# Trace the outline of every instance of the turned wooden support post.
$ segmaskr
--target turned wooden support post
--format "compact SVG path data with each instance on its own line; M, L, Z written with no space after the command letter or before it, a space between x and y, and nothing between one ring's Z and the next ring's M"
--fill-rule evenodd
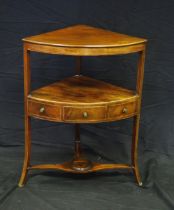
M81 73L81 60L82 60L81 56L77 56L76 59L76 75L80 75Z
M80 124L77 124L76 122L75 127L75 134L74 145L75 143L74 148L75 155L74 159L80 159L81 153L81 149L80 134ZM78 56L76 58L76 75L80 75L81 69L81 58L82 57Z
M80 124L75 124L75 157L76 159L80 158L81 152L80 137ZM81 56L77 56L76 59L76 75L80 75L81 69Z
M75 124L75 159L79 159L81 155L81 151L80 138L80 125L79 124Z

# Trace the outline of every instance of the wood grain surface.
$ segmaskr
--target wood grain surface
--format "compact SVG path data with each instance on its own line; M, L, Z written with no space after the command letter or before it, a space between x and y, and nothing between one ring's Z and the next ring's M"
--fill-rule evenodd
M23 39L23 41L43 45L61 46L68 47L88 47L86 48L95 47L117 47L131 45L138 44L146 42L146 39L130 36L123 34L118 33L103 29L93 27L86 25L74 25L76 26L71 26L66 28L57 30L42 34L29 37Z

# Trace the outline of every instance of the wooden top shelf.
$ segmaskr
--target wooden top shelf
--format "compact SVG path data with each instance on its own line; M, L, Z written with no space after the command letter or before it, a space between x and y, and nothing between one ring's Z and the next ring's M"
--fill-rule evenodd
M136 96L134 92L117 86L112 85L108 83L91 78L84 76L79 75L81 76L74 76L57 82L47 86L45 86L36 90L32 91L30 95L29 96L30 99L32 99L45 102L56 103L70 105L91 105L113 103L117 102L119 103L127 101L136 99L137 96Z
M96 48L117 47L121 47L134 45L141 44L147 41L146 40L146 39L134 37L114 32L85 25L74 25L76 26L71 26L66 28L57 30L50 32L28 37L23 39L23 41L30 43L38 44L40 45L55 46L59 47L78 48Z

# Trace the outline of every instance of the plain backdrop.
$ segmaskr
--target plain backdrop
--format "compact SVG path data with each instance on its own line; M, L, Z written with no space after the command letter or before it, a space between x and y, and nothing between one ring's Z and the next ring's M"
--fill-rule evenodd
M174 193L174 171L173 167L174 159L174 71L174 0L168 0L131 0L127 1L115 0L41 0L0 0L0 184L0 209L7 210L63 209L104 210L127 210L131 209L144 210L152 209L159 210L174 209L174 203L172 198ZM76 24L86 24L134 36L142 37L148 39L148 44L146 57L139 143L139 163L144 184L144 189L136 186L133 175L129 173L115 171L92 174L85 176L79 176L58 172L32 172L25 187L20 189L16 186L20 175L23 160L24 132L23 85L23 62L22 37L38 34ZM107 162L129 162L132 130L132 119L122 121L81 126L81 135L84 151L92 160ZM33 163L54 162L61 162L70 159L73 154L73 144L74 136L73 124L51 123L32 119L32 159ZM82 61L82 74L115 84L133 89L135 88L137 55L132 55L101 57L84 57ZM75 73L75 58L70 56L63 56L32 53L31 58L32 80L32 90L72 75Z

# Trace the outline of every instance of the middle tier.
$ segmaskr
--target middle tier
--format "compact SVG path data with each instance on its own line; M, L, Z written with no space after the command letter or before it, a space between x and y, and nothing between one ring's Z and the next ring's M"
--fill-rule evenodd
M84 76L80 75L76 75L65 79L49 85L40 88L31 92L28 96L28 114L33 117L45 120L60 122L77 123L90 123L114 121L131 117L138 113L137 104L138 106L139 96L132 91L108 83Z

